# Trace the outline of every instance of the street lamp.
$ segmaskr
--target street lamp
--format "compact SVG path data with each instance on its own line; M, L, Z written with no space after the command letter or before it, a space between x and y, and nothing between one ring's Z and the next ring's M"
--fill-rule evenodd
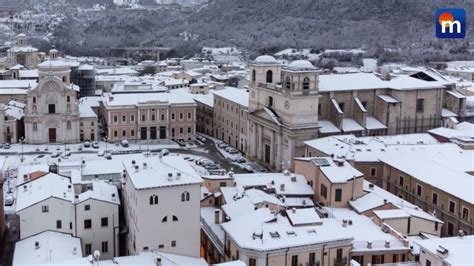
M24 137L22 137L20 138L21 150L21 162L25 161L24 160L24 151L23 147L24 141Z
M108 137L106 136L104 137L105 141L105 154L107 154L107 149Z

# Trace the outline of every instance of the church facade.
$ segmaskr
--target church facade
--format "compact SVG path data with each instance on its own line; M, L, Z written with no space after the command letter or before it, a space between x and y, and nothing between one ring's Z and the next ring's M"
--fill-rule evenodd
M272 56L260 56L250 64L251 77L249 94L249 123L248 154L253 159L272 169L280 170L292 167L292 157L304 155L304 141L316 138L318 133L318 111L319 91L318 87L319 71L308 61L295 61L286 66L282 66Z
M38 65L39 81L36 87L30 90L27 95L27 105L25 109L25 141L32 144L53 143L75 143L80 141L79 135L80 129L80 115L77 100L77 92L74 87L70 82L70 68L68 64L58 59L58 51L54 49L50 51L49 60Z

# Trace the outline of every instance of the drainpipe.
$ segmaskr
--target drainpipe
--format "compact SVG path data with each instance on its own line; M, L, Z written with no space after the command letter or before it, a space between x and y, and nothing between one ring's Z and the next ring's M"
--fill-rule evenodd
M285 251L285 266L287 266L288 265L287 260L288 256L288 252L290 248L286 248L288 249Z

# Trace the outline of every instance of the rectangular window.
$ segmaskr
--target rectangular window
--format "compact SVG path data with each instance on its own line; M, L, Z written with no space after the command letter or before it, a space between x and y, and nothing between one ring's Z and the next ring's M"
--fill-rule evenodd
M134 121L134 115L131 115L130 119L133 123Z
M428 266L431 266L432 265L430 260L426 259L426 264L424 265Z
M114 132L114 137L117 137L118 135L118 133L116 129Z
M336 189L335 192L335 201L337 202L341 202L342 200L342 189Z
M165 245L161 244L157 247L160 249L164 248L164 246Z
M85 211L89 211L90 209L90 205L85 205L84 208Z
M49 104L48 107L48 113L51 114L55 114L55 104Z
M171 245L172 247L176 247L176 242L174 239L172 242L171 240Z
M422 186L421 185L417 185L417 195L420 196L422 195Z
M106 241L102 242L102 253L108 253L108 243L109 242Z
M404 183L404 180L403 176L400 176L399 179L399 185L403 187Z
M163 113L161 116L161 120L164 121L165 119L165 117Z
M107 227L108 225L108 217L102 217L101 220L101 226L103 227Z
M438 194L434 193L432 195L432 203L436 205L438 204Z
M449 203L449 212L454 213L455 211L455 202L454 202L450 200Z
M315 253L313 252L312 251L309 255L309 265L314 265L315 263Z
M249 258L249 261L248 266L256 266L256 259L252 258Z
M122 116L122 121L125 122L126 120L126 116Z
M344 112L345 104L343 103L339 103L339 107L342 112Z
M145 115L142 115L142 120L140 121L145 121L146 119L145 120Z
M462 210L462 219L467 220L469 220L469 210L465 207L463 207Z
M419 112L423 112L424 110L424 99L417 99L416 106L416 111Z
M45 205L46 206L42 206L42 212L45 213L49 212L49 206Z
M61 229L62 227L62 221L61 220L57 220L56 223L56 227L57 229Z
M375 177L376 175L377 170L376 172L377 169L376 168L371 168L370 171L370 175L371 177Z
M85 244L85 255L91 255L92 253L92 245L90 244Z
M341 248L337 249L336 257L338 261L341 261L342 259L343 250L344 249Z
M88 219L84 220L84 229L91 229L92 222L91 219Z
M327 189L325 185L323 184L321 184L321 190L320 192L322 197L327 198Z
M191 119L191 113L188 113L188 119Z
M220 182L219 185L221 187L226 187L226 182Z
M116 116L113 117L114 122L117 122L118 121L118 117Z
M298 266L298 255L293 255L291 258L291 266Z

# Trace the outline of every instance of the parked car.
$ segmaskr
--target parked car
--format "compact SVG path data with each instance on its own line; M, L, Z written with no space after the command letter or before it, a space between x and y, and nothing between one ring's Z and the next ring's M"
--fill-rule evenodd
M91 145L92 144L88 141L85 141L84 144L84 148L89 148Z
M129 147L129 144L127 140L122 140L121 143L122 147L126 148Z
M5 143L3 146L4 149L10 149L11 145L10 147L10 143Z
M253 173L254 171L254 170L250 165L246 165L244 168L244 170L250 173Z
M105 155L105 151L103 150L99 150L97 154L100 158L101 157Z
M226 151L231 154L236 154L240 152L236 149L231 147L231 148Z
M159 152L161 152L162 156L165 156L169 154L169 150L167 149L163 149Z
M13 205L15 201L15 199L12 194L7 194L5 197L4 205L7 206L13 206Z
M54 152L51 156L51 158L58 158L61 154L63 152Z
M246 162L246 159L242 156L237 156L233 158L232 159L233 162L244 163Z
M96 140L92 145L92 146L94 149L98 149L99 148L99 144Z
M196 139L204 143L208 140L204 137L200 135L198 135L197 134Z
M208 170L216 170L220 168L220 166L215 164L208 164L204 165L204 168Z
M220 148L224 149L229 146L223 142L219 143L217 146Z
M183 139L179 139L177 142L179 146L184 147L186 146L186 144L184 140Z
M107 160L111 160L112 158L112 154L111 153L107 153L106 152L105 157Z
M3 148L3 143L0 143L0 148Z

